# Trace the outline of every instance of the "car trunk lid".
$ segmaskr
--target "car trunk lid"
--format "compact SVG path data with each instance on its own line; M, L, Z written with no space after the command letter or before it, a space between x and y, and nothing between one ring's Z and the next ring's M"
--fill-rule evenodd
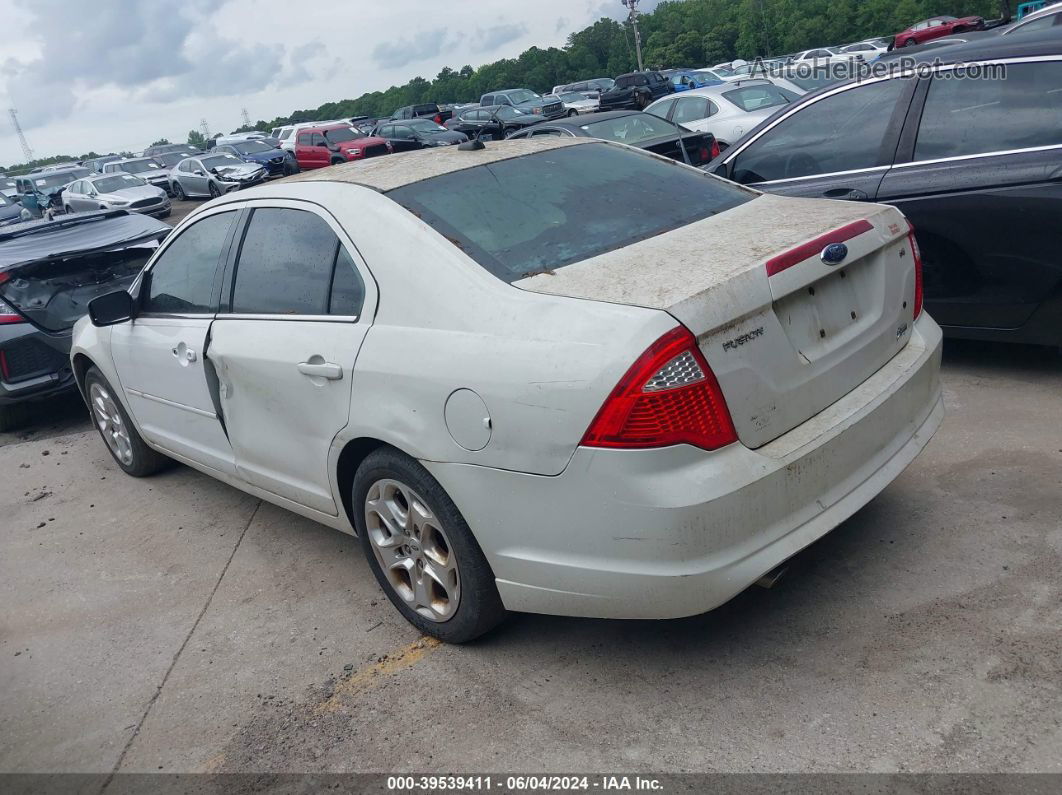
M0 235L0 297L38 327L51 332L64 332L86 313L88 303L99 295L127 288L135 278L170 230L168 226L143 216L112 212L92 215L79 213L64 220L22 225Z
M516 287L540 292L655 308L669 312L693 332L726 397L741 442L757 448L802 423L854 389L906 345L913 319L914 265L907 237L908 225L900 212L887 206L763 195L738 207L625 248L515 282ZM832 243L844 244L848 254L835 264L827 264L820 255Z

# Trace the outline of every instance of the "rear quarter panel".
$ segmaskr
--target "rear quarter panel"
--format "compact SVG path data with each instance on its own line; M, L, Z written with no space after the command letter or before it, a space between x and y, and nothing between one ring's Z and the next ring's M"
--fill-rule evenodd
M549 475L562 472L607 395L638 356L676 322L668 313L650 309L532 293L515 288L488 273L453 244L388 198L354 185L329 185L328 190L342 191L342 200L328 202L356 244L379 286L379 304L374 322L361 349L354 374L350 424L337 442L363 437L379 438L423 460L472 464ZM477 393L489 411L490 440L482 450L471 451L458 444L448 431L445 410L448 397L461 388Z

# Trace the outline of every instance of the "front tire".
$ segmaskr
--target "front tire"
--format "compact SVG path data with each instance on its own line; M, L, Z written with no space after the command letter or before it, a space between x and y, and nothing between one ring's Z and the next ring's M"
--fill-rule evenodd
M392 448L381 448L368 455L356 472L353 485L355 523L364 554L381 588L405 619L423 633L450 643L462 643L475 639L497 626L506 616L490 566L463 517L441 486L420 463Z
M147 446L130 419L108 382L96 367L91 367L85 375L85 391L88 398L90 418L96 426L108 450L120 468L127 474L134 477L143 477L156 473L172 464L172 460Z
M906 47L916 46L917 44L916 40L912 39L909 39L905 41L903 46Z
M221 194L220 190L215 183L211 182L210 181L208 190L211 199L218 198Z
M179 182L175 182L173 185L173 190L174 198L179 201L183 201L187 200L187 197L183 189L183 188Z

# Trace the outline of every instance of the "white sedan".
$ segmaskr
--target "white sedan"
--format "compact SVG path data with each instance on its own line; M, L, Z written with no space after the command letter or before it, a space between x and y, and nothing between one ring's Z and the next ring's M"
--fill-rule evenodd
M508 610L612 618L670 618L700 613L720 605L848 518L892 481L927 443L943 417L939 371L941 331L921 309L920 259L904 216L889 206L763 195L661 157L608 141L542 138L436 150L323 169L213 200L182 221L128 291L98 297L73 332L72 365L92 416L117 465L131 476L147 476L174 459L303 516L359 537L370 567L395 607L421 631L448 641L467 641L495 627Z

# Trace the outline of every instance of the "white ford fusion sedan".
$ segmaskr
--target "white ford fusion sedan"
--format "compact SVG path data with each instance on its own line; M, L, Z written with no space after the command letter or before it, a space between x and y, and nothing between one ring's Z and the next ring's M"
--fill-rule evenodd
M128 291L98 297L74 331L72 364L93 418L119 467L143 477L174 459L292 511L358 537L378 582L399 611L421 631L451 642L468 641L498 624L507 610L615 618L668 618L700 613L720 605L849 517L884 488L924 447L942 419L939 328L922 310L920 258L906 219L890 206L763 195L641 150L594 140L533 139L417 153L318 170L209 202L175 228Z

